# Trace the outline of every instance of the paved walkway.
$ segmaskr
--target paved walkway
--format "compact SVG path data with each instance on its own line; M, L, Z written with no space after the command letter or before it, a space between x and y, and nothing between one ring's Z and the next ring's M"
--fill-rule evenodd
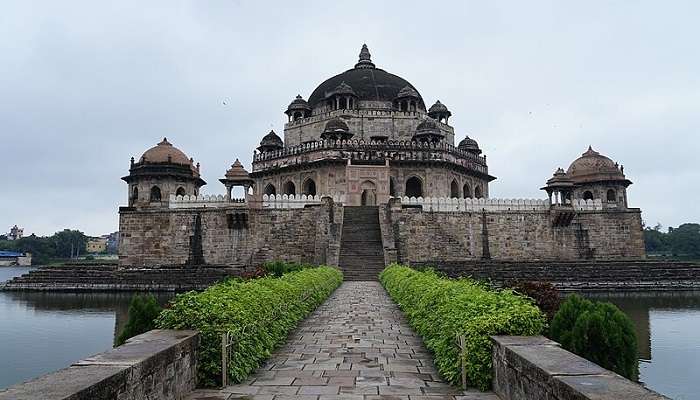
M266 365L262 367L244 383L219 390L198 390L190 396L189 400L241 399L248 398L255 400L483 400L498 400L497 395L475 391L464 392L442 381L434 368L431 355L424 347L420 338L413 332L401 312L378 282L344 282L340 288L290 335L288 343L274 353Z

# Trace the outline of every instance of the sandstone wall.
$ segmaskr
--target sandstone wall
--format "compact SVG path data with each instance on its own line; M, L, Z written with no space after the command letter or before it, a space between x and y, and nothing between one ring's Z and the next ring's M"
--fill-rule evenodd
M489 258L495 260L565 260L588 259L632 259L645 257L640 211L635 209L626 210L578 211L569 226L553 226L554 210L471 212L425 212L420 208L402 207L394 203L384 211L385 216L381 221L389 226L383 227L383 232L392 232L394 251L399 262L412 263L470 260Z
M216 208L139 210L128 208L120 209L120 230L121 236L119 256L121 266L196 265L254 266L275 259L315 263L337 263L343 208L333 204L330 199L324 199L321 205L295 209Z

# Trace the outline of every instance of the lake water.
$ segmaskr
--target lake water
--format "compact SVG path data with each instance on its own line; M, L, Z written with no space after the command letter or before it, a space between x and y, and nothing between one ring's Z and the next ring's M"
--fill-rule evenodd
M133 293L116 292L108 293L18 292L0 292L0 389L68 366L74 362L94 354L105 351L113 347L114 340L127 321L128 306ZM25 273L30 269L24 267L0 267L0 282ZM161 303L166 302L173 294L159 292L156 296Z
M126 323L129 302L133 293L0 292L0 388L24 381L43 374L63 368L78 360L112 348L115 337ZM588 297L614 302L633 319L637 331L640 359L640 380L648 387L677 400L700 399L700 306L700 292L680 292L670 293L658 292L654 293L605 293L587 294ZM0 282L29 271L26 267L0 267ZM157 297L162 304L173 296L169 293L159 293Z

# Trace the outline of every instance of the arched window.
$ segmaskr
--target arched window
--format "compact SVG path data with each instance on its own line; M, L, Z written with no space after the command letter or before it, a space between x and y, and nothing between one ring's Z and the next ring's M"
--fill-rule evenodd
M610 188L607 192L607 201L610 202L615 202L617 201L616 194L615 190L611 189Z
M137 201L138 199L138 187L136 186L134 186L132 191L132 195L131 197L132 201Z
M586 200L593 200L593 195L591 191L585 191L583 194L583 199Z
M268 195L276 195L276 190L275 186L270 183L269 183L265 186L264 190L264 194Z
M294 183L291 181L287 181L284 185L284 194L291 195L295 195L296 193L296 191Z
M479 185L476 185L474 188L474 197L478 199L482 198L483 196L481 188Z
M185 196L186 193L184 188L183 187L179 187L176 191L176 196Z
M293 115L293 120L295 121L302 118L302 113L300 112L295 112Z
M450 194L451 194L450 197L453 198L459 198L459 188L457 183L456 180L453 179L451 183Z
M316 194L316 186L314 180L310 178L309 178L305 180L303 184L302 189L303 194L308 195L315 196Z
M423 196L422 185L421 180L417 177L411 177L406 181L405 196L412 197L419 197Z
M463 185L463 198L472 198L472 195L470 187L468 183Z
M153 202L160 202L161 200L161 191L159 187L155 186L154 185L151 189L150 194L150 201Z

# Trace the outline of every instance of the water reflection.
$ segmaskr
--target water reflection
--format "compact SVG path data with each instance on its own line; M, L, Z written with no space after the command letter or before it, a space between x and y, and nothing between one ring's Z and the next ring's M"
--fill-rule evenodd
M697 398L700 388L700 336L696 333L700 331L700 291L678 291L680 292L586 293L587 297L598 300L611 301L632 318L637 335L640 364L640 380L648 387L672 398L681 400Z

